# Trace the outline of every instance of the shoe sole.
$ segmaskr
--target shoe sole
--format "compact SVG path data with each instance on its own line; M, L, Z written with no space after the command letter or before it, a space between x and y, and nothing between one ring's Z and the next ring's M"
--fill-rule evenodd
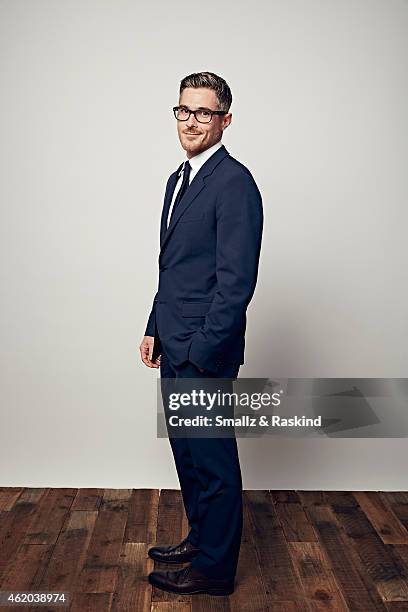
M185 591L181 592L177 589L174 589L169 586L159 585L152 581L151 581L149 576L149 583L153 586L162 590L179 594L180 595L185 595L206 594L214 596L226 596L230 595L234 592L234 588L224 589L219 588L205 589L198 589L189 591Z

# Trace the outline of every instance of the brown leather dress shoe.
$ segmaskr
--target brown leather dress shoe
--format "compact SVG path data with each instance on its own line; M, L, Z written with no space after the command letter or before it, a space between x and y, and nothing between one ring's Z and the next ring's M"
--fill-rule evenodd
M157 546L153 547L148 550L148 555L156 561L164 563L183 563L192 561L199 551L199 549L191 544L186 537L180 544L171 546Z
M234 581L228 580L221 578L209 578L190 566L177 570L154 571L150 573L148 577L150 584L165 591L168 591L184 595L190 595L204 593L211 595L223 596L232 594L234 590Z

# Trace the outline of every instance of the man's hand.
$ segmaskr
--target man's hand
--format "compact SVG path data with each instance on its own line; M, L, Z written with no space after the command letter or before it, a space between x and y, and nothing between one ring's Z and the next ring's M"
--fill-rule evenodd
M154 343L154 336L144 336L144 337L140 345L140 351L141 359L146 366L152 368L159 368L160 364L161 356L158 356L153 363L152 358Z
M194 363L193 364L200 372L201 373L205 372L203 371L205 370ZM192 363L191 361L190 363Z

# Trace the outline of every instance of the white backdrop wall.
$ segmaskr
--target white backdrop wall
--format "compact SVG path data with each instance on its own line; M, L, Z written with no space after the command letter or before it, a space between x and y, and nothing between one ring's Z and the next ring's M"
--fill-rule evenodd
M138 349L158 281L159 222L166 179L184 158L170 107L177 103L180 78L194 71L211 70L226 78L233 92L233 121L222 139L230 153L250 168L263 194L265 222L258 286L248 312L247 352L240 376L297 377L407 377L407 210L408 2L401 0L207 1L205 17L197 6L160 1L0 0L0 46L1 343L0 486L179 487L168 440L156 439L156 372L141 365ZM319 489L406 489L407 439L268 439L239 440L244 488Z

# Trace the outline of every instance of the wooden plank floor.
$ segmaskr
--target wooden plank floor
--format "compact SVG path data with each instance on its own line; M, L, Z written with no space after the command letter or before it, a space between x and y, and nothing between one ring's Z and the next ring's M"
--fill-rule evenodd
M151 588L146 576L156 566L147 554L148 548L156 543L177 543L188 534L188 527L179 490L143 490L0 488L0 591L69 591L71 598L70 611L99 612L198 612L273 611L280 612L333 610L344 611L408 611L408 493L272 491L244 491L244 526L235 593L228 597L179 596ZM55 611L68 609L59 607L0 607L1 612L8 610Z

